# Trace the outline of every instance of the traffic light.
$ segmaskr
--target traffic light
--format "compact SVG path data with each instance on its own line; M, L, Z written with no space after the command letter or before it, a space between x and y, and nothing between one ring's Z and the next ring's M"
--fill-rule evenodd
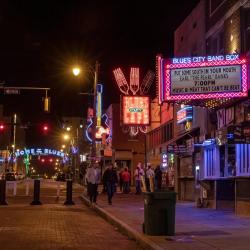
M45 112L49 113L50 111L50 97L47 97L47 95L44 99L44 112Z
M44 135L48 135L47 134L49 131L49 126L47 124L43 124L42 127L42 131Z
M46 125L43 126L43 131L46 131L44 132L48 131L48 126Z
M0 132L4 131L5 128L4 124L0 124Z

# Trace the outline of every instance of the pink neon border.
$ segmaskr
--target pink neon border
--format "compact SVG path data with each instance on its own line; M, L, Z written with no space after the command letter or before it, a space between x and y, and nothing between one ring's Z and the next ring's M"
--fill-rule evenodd
M222 61L206 62L198 63L176 64L166 64L164 68L166 86L165 88L164 99L169 101L174 100L200 99L219 98L245 97L248 95L247 82L247 70L246 59L237 59L239 60L226 61ZM207 66L222 66L224 65L242 65L242 92L230 92L218 93L206 94L202 94L172 95L171 97L170 88L170 69L181 68L206 67Z
M158 92L158 101L160 105L163 101L164 97L164 91L163 72L164 74L163 69L163 61L164 61L162 57L159 54L156 58L156 66L157 64L156 68L157 76Z

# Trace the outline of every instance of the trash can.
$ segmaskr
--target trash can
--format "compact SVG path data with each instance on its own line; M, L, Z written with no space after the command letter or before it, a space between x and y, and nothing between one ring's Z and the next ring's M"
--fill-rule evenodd
M171 191L160 191L156 192L144 192L144 215L143 232L148 235L167 235L171 236L175 235L175 216L176 194L178 193Z

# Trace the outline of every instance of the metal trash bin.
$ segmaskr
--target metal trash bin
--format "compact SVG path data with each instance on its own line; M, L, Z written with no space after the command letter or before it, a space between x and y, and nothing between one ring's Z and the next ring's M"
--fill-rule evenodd
M171 236L175 235L175 218L176 196L177 192L169 191L160 191L156 192L144 192L144 215L143 232L148 235L167 235Z

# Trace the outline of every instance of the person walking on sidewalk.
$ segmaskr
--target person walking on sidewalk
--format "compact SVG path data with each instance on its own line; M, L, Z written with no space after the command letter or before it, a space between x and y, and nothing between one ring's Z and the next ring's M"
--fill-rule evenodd
M139 162L136 169L134 174L135 180L136 190L136 194L141 194L141 179L144 175L144 172L142 168L142 164L143 163Z
M156 190L161 190L162 182L162 172L159 165L158 164L155 170L155 186Z
M118 182L117 174L116 171L115 171L112 163L110 163L107 170L105 172L103 176L103 181L106 185L107 189L108 201L109 205L112 205L112 198L114 194L115 190L115 187Z
M100 171L99 166L96 162L95 164L92 164L90 168L88 168L86 175L86 180L88 184L88 187L89 197L91 205L96 204L97 197L98 191L97 193L98 187L99 182L100 184Z
M154 178L155 173L150 164L148 164L148 168L146 172L146 176L145 180L147 192L148 192L152 191L150 189L150 178Z
M119 172L119 180L120 192L121 192L125 191L123 190L124 186L123 177L122 176L124 172L123 167Z
M121 177L123 181L123 193L129 193L130 191L130 181L131 177L129 171L128 173L128 169L126 166L125 169L123 172Z

